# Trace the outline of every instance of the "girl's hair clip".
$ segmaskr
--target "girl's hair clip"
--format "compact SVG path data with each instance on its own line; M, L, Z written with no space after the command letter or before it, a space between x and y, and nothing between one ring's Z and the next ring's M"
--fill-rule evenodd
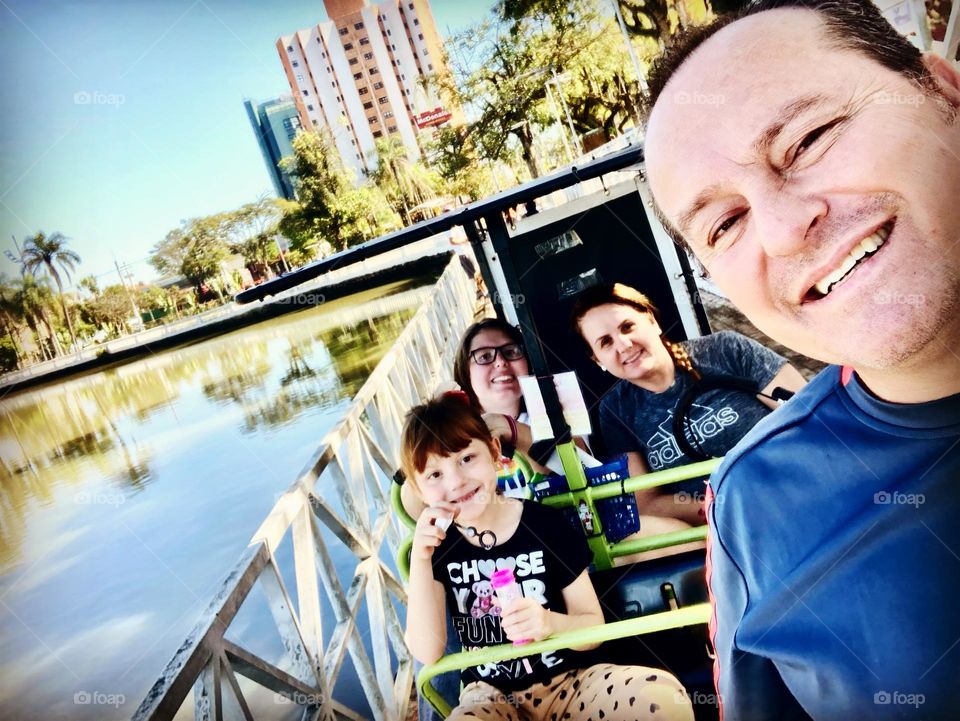
M449 398L457 400L468 406L470 405L470 399L466 392L459 390L451 390L443 393L441 398L445 399Z

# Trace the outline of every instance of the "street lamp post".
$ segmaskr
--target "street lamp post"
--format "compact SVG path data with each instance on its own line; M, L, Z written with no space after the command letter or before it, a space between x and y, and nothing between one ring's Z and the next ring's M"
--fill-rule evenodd
M568 158L572 164L575 160L575 156L568 142L566 135L561 125L560 130L560 134L563 146ZM559 105L550 87L550 82L548 81L545 85L549 100L554 109L559 125Z
M550 70L552 74L554 83L561 100L574 145L578 155L582 155L583 151L577 135L574 128L568 106L560 88L559 77L556 72L555 68L551 65Z

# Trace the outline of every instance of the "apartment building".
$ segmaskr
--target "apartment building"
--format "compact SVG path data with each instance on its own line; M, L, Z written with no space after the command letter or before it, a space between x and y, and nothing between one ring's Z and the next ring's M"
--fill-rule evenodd
M361 178L363 172L376 166L375 145L377 139L394 135L399 136L414 158L420 156L423 137L446 122L462 122L462 112L442 99L425 79L443 70L442 42L436 29L428 0L385 0L375 3L364 0L323 0L329 20L280 38L276 44L303 127L329 130L345 164Z

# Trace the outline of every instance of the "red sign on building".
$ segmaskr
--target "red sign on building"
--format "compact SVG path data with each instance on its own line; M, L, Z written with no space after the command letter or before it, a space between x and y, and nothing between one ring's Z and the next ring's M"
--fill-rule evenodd
M451 112L445 110L441 107L438 107L433 110L423 113L415 117L415 121L419 129L440 125L449 121L452 116Z

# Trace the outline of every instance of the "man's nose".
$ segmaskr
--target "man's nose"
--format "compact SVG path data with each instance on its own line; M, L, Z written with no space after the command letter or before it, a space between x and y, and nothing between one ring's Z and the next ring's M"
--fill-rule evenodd
M788 189L776 188L762 193L752 204L750 212L753 217L753 225L761 246L768 257L782 257L791 256L805 251L812 243L811 235L815 232L815 227L828 212L828 206L825 200L810 194L801 194Z

